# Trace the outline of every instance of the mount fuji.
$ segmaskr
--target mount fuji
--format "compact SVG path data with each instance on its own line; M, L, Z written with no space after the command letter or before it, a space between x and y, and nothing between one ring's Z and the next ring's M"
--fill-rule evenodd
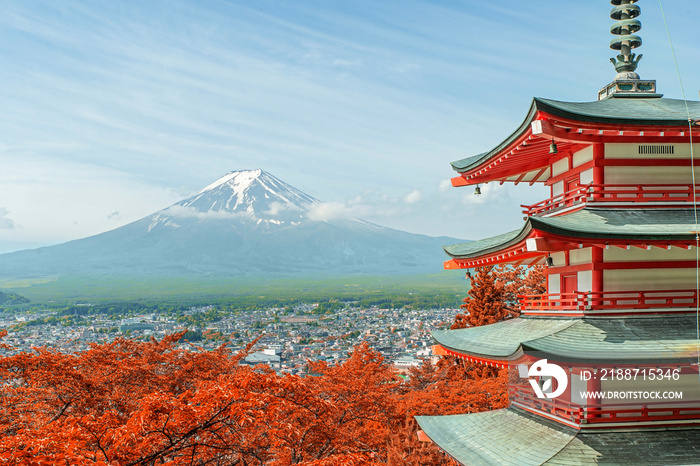
M317 200L262 170L232 171L190 197L142 219L108 232L58 245L0 255L0 278L20 278L69 275L131 275L224 276L363 274L418 274L439 272L445 257L440 246L461 241L453 238L424 236L391 229L357 219L323 220L317 213L322 204Z

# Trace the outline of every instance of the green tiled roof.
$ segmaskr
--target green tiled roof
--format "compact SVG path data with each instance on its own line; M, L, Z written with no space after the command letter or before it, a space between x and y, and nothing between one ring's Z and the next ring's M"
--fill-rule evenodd
M660 430L630 429L590 433L576 430L532 415L515 408L473 414L446 416L416 416L416 420L427 436L448 454L463 465L555 465L564 466L596 464L625 465L665 465L700 464L700 430L690 428Z
M599 464L620 465L681 465L700 464L700 430L691 428L682 430L666 430L662 431L636 430L623 432L579 433L565 448L544 464L562 466Z
M557 116L569 118L579 121L611 123L655 125L666 125L687 126L688 118L684 100L663 98L615 98L589 102L563 102L549 99L535 98L537 109ZM700 102L694 101L688 101L688 108L692 119L700 118Z
M553 217L532 217L527 221L535 228L561 234L584 238L623 238L656 240L685 239L694 240L695 221L693 209L613 209L585 208L572 214Z
M454 170L459 171L463 171L467 168L473 165L478 165L477 161L478 162L482 160L482 159L486 160L491 153L492 152L486 152L457 161L451 163Z
M530 217L521 230L511 232L477 241L452 245L444 247L445 252L453 258L466 259L479 256L500 250L521 241L534 229L582 239L619 239L642 240L687 240L694 241L695 220L693 210L687 209L606 209L589 207L570 214L553 217Z
M443 248L451 257L468 257L475 254L479 254L480 255L486 253L491 249L497 250L506 245L511 243L520 241L523 230L517 230L481 240L447 246Z
M432 336L439 344L449 349L459 352L477 356L504 358L514 355L520 348L522 342L546 336L566 328L577 321L573 319L516 318L494 324L455 330L433 331Z
M449 455L462 464L467 465L538 465L542 464L564 448L576 435L576 429L543 422L510 409L461 415L441 416L416 416L417 422L428 437Z
M614 98L591 102L564 102L547 99L535 98L524 121L512 134L496 147L490 151L451 163L454 170L458 172L465 172L481 164L510 144L528 129L538 111L546 112L554 115L579 121L588 122L671 126L684 126L688 124L684 100L657 98ZM700 119L700 102L692 101L687 103L692 119Z
M635 361L650 363L657 361L684 361L696 358L696 329L695 316L662 316L664 317L566 319L522 317L488 325L456 330L433 331L432 336L441 345L453 351L479 357L506 359L515 355L521 349L529 354L539 351L566 361L583 361L597 363Z
M598 363L628 361L641 361L652 364L656 361L683 360L696 360L696 325L695 316L665 316L649 318L583 319L564 329L542 337L523 342L523 350L527 353L539 351L559 357L567 361L584 361Z

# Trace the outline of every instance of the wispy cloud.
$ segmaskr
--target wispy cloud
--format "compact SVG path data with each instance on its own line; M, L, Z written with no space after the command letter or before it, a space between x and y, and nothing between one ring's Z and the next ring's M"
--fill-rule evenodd
M282 213L292 211L299 211L300 209L295 205L290 203L282 202L271 202L268 209L262 213L272 216L276 216Z
M376 191L369 191L344 201L319 202L311 206L308 217L313 220L330 220L344 218L360 218L369 219L379 218L388 219L407 215L411 210L412 206L420 200L420 191L414 190L407 194L398 196L393 196Z
M571 2L564 11L557 0L539 0L513 7L491 2L432 2L425 0L330 2L203 2L192 0L145 2L13 0L0 3L0 107L0 162L0 196L18 229L2 228L0 240L46 239L49 231L59 240L96 233L162 208L164 200L176 202L172 192L194 192L230 170L260 166L328 203L317 208L317 216L356 216L428 233L464 231L472 214L494 219L506 201L513 204L507 214L517 210L521 191L482 185L482 197L474 197L471 189L453 189L446 180L453 175L447 163L488 150L503 140L522 120L533 95L573 101L594 100L596 91L615 76L605 50L610 19L594 2ZM643 74L656 79L667 98L680 96L664 29L645 26L659 21L658 7L650 4L645 11ZM700 89L700 62L692 59L695 25L688 6L668 12L687 89ZM471 222L470 237L484 236L507 221ZM519 224L520 215L516 212L505 228ZM117 210L123 219L107 218ZM25 161L37 162L29 172Z
M226 220L249 217L250 215L244 212L234 212L223 210L214 210L203 212L191 207L187 207L178 205L174 205L162 211L164 214L176 218L186 218L204 220Z
M11 230L15 228L15 223L12 219L8 218L8 216L9 212L4 208L0 208L0 229L7 229Z

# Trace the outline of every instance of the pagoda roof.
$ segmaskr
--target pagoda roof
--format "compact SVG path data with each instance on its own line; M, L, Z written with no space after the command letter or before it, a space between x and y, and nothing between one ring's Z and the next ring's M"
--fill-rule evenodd
M647 317L639 318L585 318L577 319L535 318L522 317L479 327L442 331L433 331L432 336L441 346L455 353L481 358L507 360L514 360L523 352L541 352L559 360L598 363L653 363L659 361L684 361L697 359L696 346L697 341L695 316L680 316Z
M628 428L624 430L591 433L577 430L533 415L516 408L498 410L471 414L444 416L416 416L416 420L427 436L450 456L462 464L526 465L621 464L699 464L700 452L696 448L700 440L700 430L691 428L667 430L656 430Z
M521 346L522 342L540 338L565 329L576 322L576 319L550 319L528 318L516 318L494 324L455 330L437 330L432 332L433 338L442 346L450 350L479 357L508 359L516 354Z
M532 183L546 181L551 174L547 169L555 159L549 154L549 144L554 138L559 146L559 154L577 150L594 142L614 142L639 141L639 137L656 137L659 142L669 142L670 138L687 137L688 118L685 101L655 97L614 97L592 102L564 102L548 99L534 98L525 119L512 134L491 150L450 163L453 169L463 175L453 179L453 185L458 186L498 180L528 181ZM700 102L688 101L687 106L691 119L700 120ZM668 132L668 128L676 128L680 131ZM510 179L521 172L522 176Z
M426 435L449 455L462 464L475 465L499 464L540 465L561 451L576 436L577 430L551 422L538 420L532 416L522 414L512 409L503 409L472 414L437 416L414 416Z
M442 249L453 259L469 259L487 256L515 248L525 252L525 241L529 238L543 234L576 240L596 240L602 243L606 241L685 241L694 243L696 226L694 211L690 209L611 209L587 207L566 215L550 217L529 217L521 229L481 240L446 246ZM502 262L510 262L514 258L505 258Z
M688 124L688 118L686 110L686 101L678 99L640 97L636 98L614 98L590 102L564 102L548 99L534 99L537 104L537 109L553 115L580 121L634 125L650 125L679 126ZM687 105L693 119L700 117L700 102L690 100Z

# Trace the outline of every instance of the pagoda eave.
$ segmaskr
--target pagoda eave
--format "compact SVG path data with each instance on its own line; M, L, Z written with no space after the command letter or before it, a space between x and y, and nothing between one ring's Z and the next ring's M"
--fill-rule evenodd
M426 436L460 464L511 464L530 465L553 464L561 465L584 464L599 464L603 459L606 464L697 464L696 446L700 440L700 430L689 425L666 429L658 425L651 429L633 428L592 432L584 429L585 425L574 425L570 422L565 423L560 419L544 419L545 415L541 413L534 414L514 406L506 409L477 413L446 416L416 416L416 420Z
M432 332L432 336L440 347L448 354L479 362L503 366L516 363L525 354L537 354L555 361L564 361L591 366L609 364L619 365L630 364L672 364L697 362L697 354L695 317L687 315L637 317L557 318L521 317L479 327L470 327L463 329Z
M507 368L511 364L515 364L515 360L499 358L487 357L481 355L469 354L452 350L444 346L438 344L433 346L433 355L440 356L450 356L462 359L468 362L476 363L488 366L502 368Z
M686 143L690 137L700 138L700 128L692 124L700 117L700 105L692 102L691 112L694 119L681 118L679 102L673 99L643 98L626 101L627 112L620 114L619 105L611 106L609 102L571 103L540 99L534 99L528 114L522 124L502 143L490 151L452 163L452 168L460 174L452 179L453 186L465 186L494 181L519 183L524 182L534 183L548 181L547 168L558 159L568 157L585 146L598 143ZM657 107L674 108L673 118L668 118ZM551 153L549 145L555 141L559 149L555 155Z
M482 360L493 363L504 364L518 359L522 343L552 334L564 329L576 322L576 319L541 318L515 318L488 325L455 330L433 331L432 336L440 347L451 355L477 360Z
M696 243L696 228L693 210L687 209L640 209L636 210L583 208L566 216L550 217L529 217L522 229L482 240L448 246L443 249L452 258L444 262L444 269L461 269L503 264L522 264L533 265L539 263L551 252L593 247L607 249L611 247L648 249L655 248L668 249L675 247L690 250Z

